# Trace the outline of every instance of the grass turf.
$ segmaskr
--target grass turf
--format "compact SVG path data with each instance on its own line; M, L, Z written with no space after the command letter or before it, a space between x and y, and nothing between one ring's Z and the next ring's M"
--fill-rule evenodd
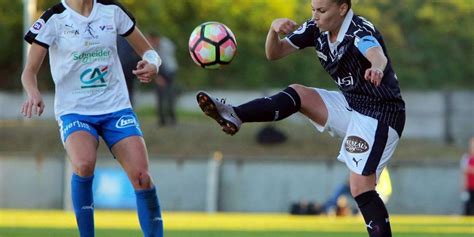
M184 231L169 230L171 231L165 231L165 237L345 237L349 236L354 237L366 237L367 233L353 233L341 232L337 233L319 232L285 231L202 231L198 230ZM0 228L0 237L79 237L76 229L51 229L29 228ZM137 230L124 230L102 229L96 229L96 237L137 237L142 236L141 232ZM445 233L441 234L431 233L427 234L419 233L403 233L395 235L399 237L465 237L472 236L472 234L453 234Z
M180 212L165 212L163 215L165 223L165 237L172 237L188 236L193 237L267 237L311 237L323 236L328 237L357 236L368 236L361 216L343 217L311 216L293 216L285 214L264 214L222 213L213 214ZM0 210L0 237L78 237L73 212L50 210L46 211L34 210ZM405 237L465 237L474 235L474 217L446 216L407 216L393 215L391 219L394 236ZM126 236L142 236L138 226L138 221L134 211L95 211L96 236L100 237L111 236L117 237Z

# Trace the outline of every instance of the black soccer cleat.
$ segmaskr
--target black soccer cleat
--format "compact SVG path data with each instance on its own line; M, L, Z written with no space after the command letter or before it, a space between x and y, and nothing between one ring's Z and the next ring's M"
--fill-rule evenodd
M235 112L233 108L230 104L226 104L224 99L212 99L210 95L203 91L197 92L196 98L200 108L206 115L214 119L221 126L223 131L228 134L233 135L238 132L242 122L238 117Z

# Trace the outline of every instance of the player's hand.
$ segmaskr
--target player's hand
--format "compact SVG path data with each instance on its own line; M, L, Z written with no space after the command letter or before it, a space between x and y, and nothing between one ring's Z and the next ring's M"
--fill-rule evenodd
M150 82L156 77L157 73L157 69L155 65L153 64L148 63L148 61L142 60L137 63L137 65L136 70L134 70L132 71L142 83L148 83Z
M28 95L28 99L24 102L21 108L21 114L26 117L31 118L33 114L34 115L41 116L44 110L45 105L41 95L38 90L37 92L34 92L30 94L32 95Z
M290 19L286 18L279 18L277 19L276 19L272 22L271 27L276 33L281 34L287 34L293 32L296 28L298 26L296 22Z
M381 69L377 68L370 68L366 70L364 78L368 81L373 84L377 87L381 84L382 79L384 75L383 71Z

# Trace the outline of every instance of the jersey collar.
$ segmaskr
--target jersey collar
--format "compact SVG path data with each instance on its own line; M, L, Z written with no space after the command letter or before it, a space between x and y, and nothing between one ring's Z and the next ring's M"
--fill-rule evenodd
M339 44L343 41L346 34L352 21L353 16L354 14L352 10L353 9L349 9L348 13L347 13L339 30L338 35L335 42L333 44L330 40L329 35L329 31L327 31L325 32L329 46L330 51L332 54L336 54L336 50Z
M349 9L348 13L347 13L339 31L336 41L340 43L342 42L347 32L352 21L353 16L354 14L352 10L353 9Z
M91 12L88 17L84 16L80 14L69 6L66 2L66 0L61 0L62 3L65 7L67 9L71 12L72 12L72 14L77 16L81 19L85 20L93 18L95 14L97 7L97 1L95 0L93 0L93 7Z

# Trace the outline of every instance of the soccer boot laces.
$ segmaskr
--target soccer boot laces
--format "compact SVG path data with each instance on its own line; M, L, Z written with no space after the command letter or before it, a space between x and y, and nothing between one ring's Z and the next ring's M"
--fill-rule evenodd
M207 92L201 91L197 93L196 98L200 108L206 115L214 119L221 126L223 131L229 135L233 135L237 133L242 123L242 122L238 117L233 109L232 105L226 103L225 99L217 99L219 98L213 99Z

